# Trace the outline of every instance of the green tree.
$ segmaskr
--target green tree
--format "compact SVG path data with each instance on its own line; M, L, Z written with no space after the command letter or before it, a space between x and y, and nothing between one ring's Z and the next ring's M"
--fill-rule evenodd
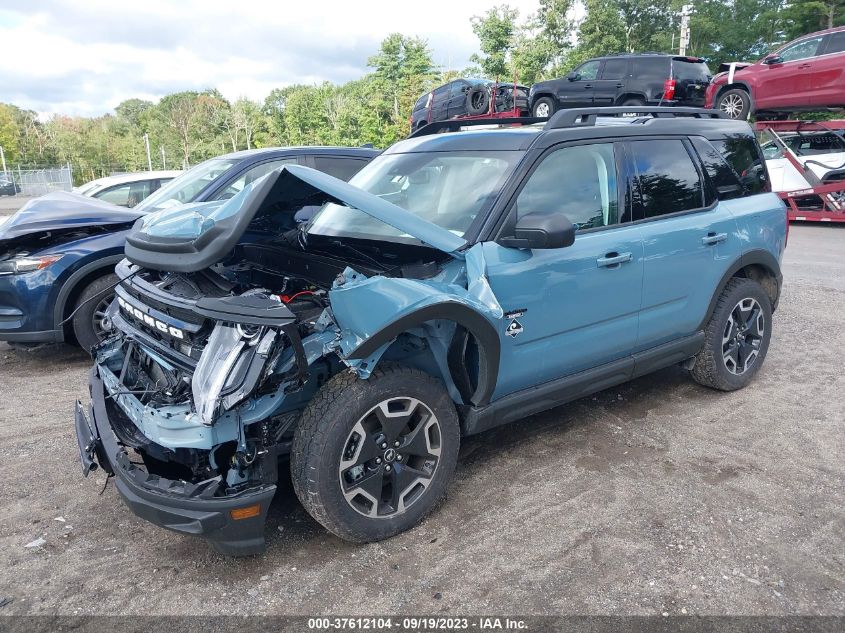
M0 104L0 144L3 148L7 164L17 160L18 156L20 131L16 119L15 112L12 107L5 104Z
M475 16L471 18L472 28L479 40L480 49L482 54L474 54L470 57L471 61L479 64L484 75L489 78L507 80L510 73L509 62L509 54L515 44L515 38L517 30L516 22L518 15L518 11L505 4L489 9L483 16Z

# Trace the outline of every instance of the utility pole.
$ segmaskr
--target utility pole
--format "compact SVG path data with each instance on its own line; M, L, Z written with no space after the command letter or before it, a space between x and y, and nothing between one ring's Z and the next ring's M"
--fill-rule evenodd
M162 163L162 170L166 170L166 161L165 150L164 145L160 146L160 150Z
M7 170L4 151L2 145L0 145L0 160L2 161L2 165L4 177L7 174Z
M145 133L143 138L145 143L146 153L147 158L148 162L148 170L152 172L152 168L150 150L149 137L147 133Z
M693 9L692 5L687 4L682 7L681 12L681 20L679 44L679 55L683 56L686 55L686 50L689 44L690 34L689 21Z

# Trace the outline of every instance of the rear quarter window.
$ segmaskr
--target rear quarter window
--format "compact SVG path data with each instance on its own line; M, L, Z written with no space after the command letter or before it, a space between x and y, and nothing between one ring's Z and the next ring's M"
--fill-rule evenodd
M765 162L755 139L751 136L739 135L734 135L721 140L711 141L712 145L717 149L725 160L735 172L743 186L747 195L751 195L771 190Z
M718 198L724 200L746 196L746 191L742 184L738 175L721 154L709 141L700 137L691 137L692 144L701 161Z

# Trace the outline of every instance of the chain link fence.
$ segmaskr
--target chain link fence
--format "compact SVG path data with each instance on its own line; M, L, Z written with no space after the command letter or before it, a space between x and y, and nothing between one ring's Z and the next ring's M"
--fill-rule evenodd
M57 191L71 191L73 187L71 166L36 169L10 169L5 172L0 171L0 194L28 196L38 196Z

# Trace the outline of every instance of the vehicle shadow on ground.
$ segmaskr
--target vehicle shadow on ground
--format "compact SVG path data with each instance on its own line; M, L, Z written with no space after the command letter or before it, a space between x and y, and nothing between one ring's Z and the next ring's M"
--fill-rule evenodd
M583 427L588 434L590 425L598 418L609 417L624 423L636 423L645 419L648 412L664 403L668 394L682 395L693 406L697 397L707 397L709 390L693 383L687 371L679 367L672 367L541 413L463 439L455 477L465 480L488 469L491 461L501 457L501 453L517 449L527 443L568 444L567 436L575 429ZM287 461L280 463L278 488L268 515L266 533L269 548L315 540L325 540L328 534L303 508L292 489ZM353 551L355 547L333 537L325 544L334 549L348 547ZM583 452L583 447L572 444L572 451Z

